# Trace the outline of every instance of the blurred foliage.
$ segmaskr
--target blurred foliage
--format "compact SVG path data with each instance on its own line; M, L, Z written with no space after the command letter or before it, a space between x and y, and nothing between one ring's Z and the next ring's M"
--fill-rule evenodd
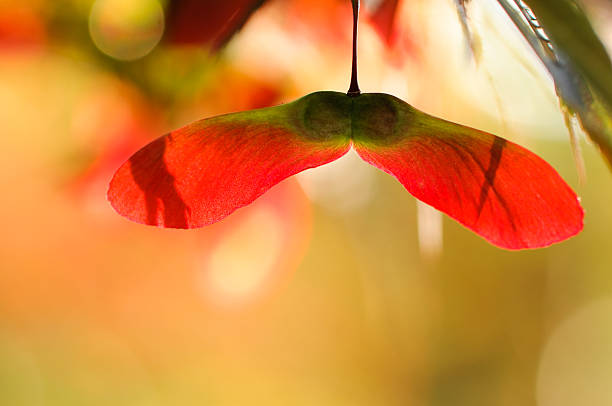
M229 0L221 2L214 0L173 0L168 3L167 12L167 24L168 28L166 36L170 42L181 44L192 44L209 47L216 50L224 46L244 25L254 12L264 4L267 0Z
M500 4L552 77L565 114L571 143L577 162L577 168L583 178L584 165L570 116L577 117L584 131L598 146L612 171L612 127L610 118L612 114L612 64L605 48L592 26L584 10L576 0L545 1L535 0L497 0ZM456 5L465 35L474 56L479 57L476 41L470 29L466 7L467 0L455 0Z
M604 46L599 39L580 4L574 0L561 0L553 2L540 0L528 0L527 2L540 22L545 34L549 37L556 55L549 61L543 60L555 81L559 95L572 113L577 115L583 128L593 141L597 144L612 171L612 64Z
M589 84L601 97L608 107L612 105L612 64L604 46L595 32L582 6L575 0L526 0L528 4L540 21L544 30L551 40L553 44L569 57L578 72L585 77Z

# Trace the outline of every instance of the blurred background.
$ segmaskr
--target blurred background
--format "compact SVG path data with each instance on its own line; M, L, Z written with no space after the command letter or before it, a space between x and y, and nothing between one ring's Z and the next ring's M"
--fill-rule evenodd
M365 1L361 18L359 60L361 91L390 93L431 114L501 135L534 151L552 164L580 195L586 212L584 231L575 238L542 250L515 252L499 250L450 219L415 201L396 180L351 155L283 182L255 202L214 226L192 231L164 230L131 223L113 212L104 195L109 179L120 164L141 146L161 134L202 117L283 103L315 90L345 91L349 83L351 15L349 0L270 0L251 14L256 1L70 0L0 1L0 189L0 405L452 405L612 405L612 209L612 177L594 146L582 140L588 180L580 185L565 126L551 80L495 1L471 2L471 20L481 48L477 62L470 55L452 0ZM612 9L607 1L585 2L601 40L612 47Z

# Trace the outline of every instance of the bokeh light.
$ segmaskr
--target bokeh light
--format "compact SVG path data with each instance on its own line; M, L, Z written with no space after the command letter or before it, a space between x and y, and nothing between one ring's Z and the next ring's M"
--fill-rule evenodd
M309 198L314 202L337 214L354 212L365 207L373 197L375 189L375 173L376 169L365 163L354 150L350 150L347 154L336 161L320 167L300 173L297 177Z
M238 210L229 218L202 232L200 245L202 249L195 264L196 274L195 280L198 291L205 304L220 310L245 310L272 298L291 278L303 259L306 248L310 242L311 215L309 202L296 181L288 180L279 184L249 206Z
M164 12L158 0L132 0L128 1L118 0L96 0L92 6L89 21L89 29L92 40L102 52L116 59L128 61L139 59L151 52L159 42L164 32Z
M283 234L284 230L277 213L269 207L259 206L248 214L238 227L229 231L214 248L204 264L201 283L207 297L212 297L215 302L230 304L247 300L253 295L257 294L271 276L284 247L284 243L287 237Z
M443 219L441 213L425 203L418 201L417 204L417 214L418 236L419 246L421 254L426 258L435 259L441 254L443 247Z

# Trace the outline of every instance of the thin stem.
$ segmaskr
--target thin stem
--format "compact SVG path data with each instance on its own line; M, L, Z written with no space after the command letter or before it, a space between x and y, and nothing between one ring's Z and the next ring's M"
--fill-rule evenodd
M359 0L352 0L353 16L353 30L352 53L352 70L350 86L347 95L353 97L358 96L361 94L358 83L357 76L357 37L358 27L359 5Z

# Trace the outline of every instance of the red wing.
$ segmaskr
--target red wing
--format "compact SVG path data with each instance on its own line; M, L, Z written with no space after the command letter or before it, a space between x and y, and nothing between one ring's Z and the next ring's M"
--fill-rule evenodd
M434 118L438 123L428 128L428 124L413 130L417 133L383 145L371 143L356 143L356 150L365 161L395 176L412 195L455 219L493 244L503 248L516 249L544 247L568 238L578 233L583 228L583 211L576 195L551 166L536 155L517 145L496 136Z
M176 228L196 228L219 221L237 209L250 203L280 181L303 170L325 164L344 155L350 147L348 141L311 142L289 126L281 124L272 124L261 117L261 110L252 112L232 114L199 121L184 127L154 141L140 150L121 166L110 183L108 198L116 211L131 220L141 223Z

